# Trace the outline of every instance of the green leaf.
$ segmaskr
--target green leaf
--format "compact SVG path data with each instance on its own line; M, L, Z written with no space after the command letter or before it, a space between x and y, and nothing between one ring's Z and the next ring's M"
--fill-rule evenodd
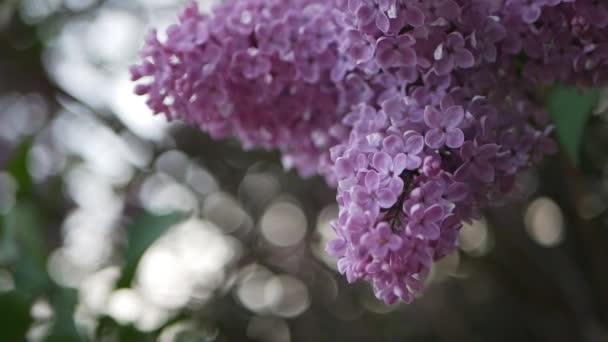
M33 187L33 182L28 168L27 161L32 144L31 140L25 140L17 149L14 155L7 166L7 170L15 179L18 185L18 198L27 198L31 194Z
M152 342L157 341L156 332L141 332L132 325L123 325L117 322L108 316L104 316L99 319L95 334L95 341L118 341L141 342Z
M182 215L174 214L160 216L156 216L149 214L141 214L128 228L128 243L125 256L125 262L121 276L117 284L119 288L130 286L137 266L140 259L149 246L168 230L173 225L180 221Z
M579 89L556 86L551 90L548 100L549 111L555 125L557 137L564 150L573 163L578 166L580 162L580 149L585 127L588 120L598 102L600 93L598 89L593 89L579 90Z
M25 341L25 335L32 321L30 314L30 303L24 295L15 291L6 293L0 294L0 341Z
M5 216L0 218L3 223L3 233L1 245L9 248L6 253L0 252L0 262L4 263L11 267L14 271L16 287L23 293L28 295L32 299L43 293L48 286L50 281L46 272L46 263L47 249L45 241L43 225L45 219L43 211L33 202L22 200Z
M64 288L56 286L50 297L50 303L54 309L55 317L52 329L51 328L50 334L45 341L48 342L79 342L84 340L79 333L74 320L74 313L78 300L77 290L73 289Z

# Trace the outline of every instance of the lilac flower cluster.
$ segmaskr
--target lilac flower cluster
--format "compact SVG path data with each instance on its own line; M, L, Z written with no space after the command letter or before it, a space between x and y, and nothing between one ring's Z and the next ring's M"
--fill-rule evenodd
M608 2L591 0L231 0L218 7L211 16L202 16L193 5L182 15L180 24L169 29L167 43L160 43L152 33L143 52L144 62L133 69L134 79L152 75L152 83L140 83L137 93L149 95L149 107L172 118L178 117L198 125L215 137L235 136L247 147L277 148L283 153L285 166L294 166L304 175L321 174L338 190L339 218L333 225L338 237L328 245L328 252L337 258L339 269L349 281L366 280L372 284L377 297L388 303L411 302L420 291L433 263L456 250L461 224L479 217L480 210L491 203L500 203L515 191L517 174L556 150L547 114L542 107L544 89L558 82L584 87L608 84Z
M353 64L338 54L338 39L341 28L335 23L332 13L333 3L319 0L229 0L216 7L211 15L201 14L196 3L192 3L180 16L180 22L168 29L166 42L161 42L154 30L148 35L142 54L143 62L131 69L133 81L139 81L135 93L148 96L147 104L157 113L164 113L168 119L179 118L200 128L215 138L236 137L245 148L279 149L282 153L284 166L288 168L295 167L303 177L323 173L331 185L334 178L330 170L328 149L347 135L338 123L351 104L366 101L372 92Z

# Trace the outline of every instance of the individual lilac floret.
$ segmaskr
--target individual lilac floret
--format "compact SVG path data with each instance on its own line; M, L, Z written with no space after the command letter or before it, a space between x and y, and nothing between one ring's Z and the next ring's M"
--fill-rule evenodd
M521 16L522 21L528 24L532 23L539 19L543 6L547 4L547 0L507 0L507 7L514 12Z
M419 134L414 131L408 131L404 133L405 144L404 147L404 153L406 157L405 164L405 169L410 170L415 170L419 168L422 164L422 159L420 155L424 148L424 138Z
M381 221L375 229L363 235L361 240L362 244L370 253L375 259L382 259L386 257L390 251L394 252L399 250L403 243L402 239L391 231L389 224Z
M349 0L348 3L349 8L356 16L358 27L366 27L373 23L380 30L386 32L389 28L390 23L387 12L390 8L391 2L390 0Z
M436 240L440 235L440 231L439 224L444 218L445 213L443 207L437 204L432 205L426 208L421 204L417 204L413 206L408 214L410 220L406 228L408 233L412 236L430 240Z
M424 115L424 120L426 124L430 129L425 133L425 141L428 146L434 149L438 149L445 145L450 148L456 149L463 145L464 139L464 135L461 129L458 127L464 119L464 109L460 106L452 106L441 112L432 106L427 106Z
M475 61L473 54L469 50L465 48L465 42L462 34L456 32L452 32L445 37L445 41L438 45L434 52L433 56L435 61L434 68L438 75L446 75L456 68L469 68L473 66Z
M473 142L467 141L461 148L460 153L463 163L456 172L457 179L463 180L470 175L482 182L487 183L495 181L495 168L491 160L496 157L500 147L495 144L487 144L480 146Z
M415 39L409 35L406 34L395 37L384 37L379 39L376 45L377 61L378 65L384 69L387 69L393 67L408 67L415 66L417 62L416 58L416 54L412 47L415 43Z

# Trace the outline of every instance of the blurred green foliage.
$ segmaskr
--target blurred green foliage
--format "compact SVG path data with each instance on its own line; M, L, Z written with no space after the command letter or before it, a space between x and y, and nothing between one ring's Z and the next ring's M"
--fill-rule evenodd
M600 92L598 89L580 89L557 86L552 89L548 98L548 105L551 116L555 125L555 131L563 149L574 164L579 166L581 158L581 145L585 128L590 117L599 100Z

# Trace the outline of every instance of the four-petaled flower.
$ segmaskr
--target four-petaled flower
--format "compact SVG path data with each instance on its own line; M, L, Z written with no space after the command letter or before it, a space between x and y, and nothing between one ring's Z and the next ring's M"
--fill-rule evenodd
M446 75L456 68L470 68L474 65L475 61L473 54L469 50L465 48L465 42L463 36L458 32L453 32L448 34L444 42L438 45L435 50L433 55L435 60L434 69L438 75Z
M407 225L407 231L413 236L419 236L425 239L432 240L436 240L440 235L439 223L443 220L445 213L444 208L440 205L436 204L426 208L421 204L417 204L410 209L409 216L409 221Z
M393 67L408 67L415 66L417 62L416 53L413 48L412 48L416 41L410 34L404 34L396 37L383 37L377 40L376 51L377 55L376 59L380 67L387 69Z
M385 32L389 29L390 23L387 13L391 5L391 0L349 0L348 6L350 11L355 14L356 17L360 26L365 26L371 24L373 21L379 30Z
M376 227L376 228L363 235L361 242L363 246L367 248L369 252L373 257L381 259L387 256L388 253L397 251L403 245L402 238L392 232L390 226L385 222L380 222Z
M404 133L403 137L405 141L404 151L405 157L406 155L405 168L408 170L415 170L419 168L422 164L422 159L420 155L424 148L424 138L418 133L414 131L408 131Z
M378 213L380 208L391 208L396 203L399 192L393 190L387 187L380 186L380 177L377 172L372 170L367 172L364 179L364 186L358 185L354 186L352 190L352 195L354 202L361 206L363 208L373 213Z
M495 181L495 168L491 161L492 158L496 156L499 150L499 145L491 144L479 145L473 142L467 141L462 146L460 150L460 155L464 163L455 171L455 179L465 181L468 175L471 175L480 181L485 183L489 183Z
M464 143L464 135L461 129L458 127L464 119L464 109L460 106L450 106L442 112L431 106L425 107L424 120L427 126L431 129L426 132L425 137L425 143L430 147L434 149L440 148L445 145L450 148L459 148Z
M379 176L383 178L379 179L383 184L387 184L387 188L391 190L391 192L395 193L395 200L399 193L403 190L404 183L400 176L406 168L407 164L407 156L401 152L394 157L391 157L387 152L376 152L372 158L372 165L377 171Z

